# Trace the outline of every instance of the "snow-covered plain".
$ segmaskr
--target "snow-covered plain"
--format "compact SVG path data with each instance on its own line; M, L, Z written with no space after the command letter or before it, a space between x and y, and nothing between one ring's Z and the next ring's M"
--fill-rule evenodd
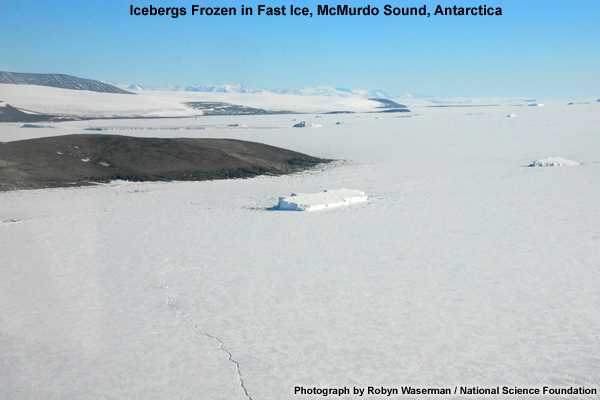
M225 102L250 107L257 107L269 110L301 112L362 111L376 110L382 104L362 98L354 98L319 96L279 95L275 93L258 93L254 94L156 91L132 91L132 95L58 89L53 87L26 85L0 84L0 99L14 107L45 114L88 117L182 117L198 115L201 111L187 107L182 103L189 102Z
M70 122L51 124L57 128L21 128L22 124L0 124L0 141L75 133L94 126L131 126L144 127L246 124L248 129L214 130L126 130L125 135L220 137L251 140L345 162L327 169L285 177L203 182L133 184L122 182L107 186L0 193L0 305L0 398L63 399L294 399L294 386L325 388L410 385L419 387L574 386L598 387L600 380L600 158L600 104L569 107L562 101L544 100L545 107L527 107L522 100L493 100L499 107L411 107L421 118L401 118L392 114L323 115L321 129L290 129L294 115L281 115ZM280 195L295 192L312 193L335 187L359 188L370 196L368 203L308 213L268 211ZM526 168L527 163L554 153L582 164L576 168ZM10 95L1 99L12 105Z

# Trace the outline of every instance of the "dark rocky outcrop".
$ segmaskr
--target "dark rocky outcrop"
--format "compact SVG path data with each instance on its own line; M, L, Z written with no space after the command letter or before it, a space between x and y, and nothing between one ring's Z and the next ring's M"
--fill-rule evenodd
M51 120L51 116L46 115L42 114L32 114L26 113L6 103L0 102L0 122L38 122L47 121Z
M375 108L382 109L382 110L374 112L378 113L390 113L407 112L411 111L404 105L400 104L388 99L372 98L368 100L377 102L381 104L381 105Z
M82 186L114 180L143 181L167 181L178 180L193 181L252 177L260 175L282 175L302 171L329 161L284 149L254 142L226 139L203 139L181 138L174 139L146 138L98 134L92 135L70 135L0 143L0 191L54 187Z
M369 100L377 102L381 104L381 105L376 108L387 108L385 109L394 108L408 108L404 105L400 104L388 99L373 98L369 99Z
M293 114L293 112L285 111L272 111L233 104L220 102L187 102L186 105L191 108L202 111L202 115L206 116L221 115L262 115L285 114Z
M75 120L76 118L36 113L32 112L26 112L1 101L0 102L0 123L7 123L22 122L26 123L51 121L56 122Z

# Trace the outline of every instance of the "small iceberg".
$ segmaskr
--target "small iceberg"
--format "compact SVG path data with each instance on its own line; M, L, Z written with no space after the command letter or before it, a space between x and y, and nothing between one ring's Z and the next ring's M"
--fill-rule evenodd
M539 103L538 103L530 103L532 104L528 104L528 106L533 106L542 107L546 105Z
M516 117L516 114L511 114L507 115L507 117L512 117L510 118L515 117Z
M312 211L343 206L347 206L354 203L364 202L368 201L368 197L362 191L343 188L338 190L325 190L319 193L299 194L292 193L290 197L279 197L279 204L272 209L276 210L301 211Z
M549 157L544 159L534 161L533 163L528 166L533 167L538 167L559 166L568 166L581 165L574 161L567 160L561 157Z
M302 121L298 123L292 126L298 128L313 127L322 127L322 125L321 124L313 123L305 121Z

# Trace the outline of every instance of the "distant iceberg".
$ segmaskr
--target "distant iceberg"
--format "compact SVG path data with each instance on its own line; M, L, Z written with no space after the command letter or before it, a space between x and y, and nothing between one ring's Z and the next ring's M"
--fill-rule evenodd
M534 161L533 163L528 166L533 167L537 167L558 166L568 166L581 165L574 161L567 160L563 158L559 157L549 157L544 159Z
M298 128L311 127L322 127L322 125L321 124L313 123L305 121L302 121L298 123L292 126Z
M299 194L292 193L290 197L280 197L278 205L273 208L276 210L301 211L312 211L349 205L355 203L364 202L368 201L368 197L362 191L343 188L338 190L325 190L319 193Z

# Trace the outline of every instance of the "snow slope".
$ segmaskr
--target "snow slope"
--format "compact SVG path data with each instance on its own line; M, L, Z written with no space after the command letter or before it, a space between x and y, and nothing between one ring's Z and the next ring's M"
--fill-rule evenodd
M600 290L600 201L600 141L597 103L576 108L543 99L547 107L502 106L473 109L422 107L422 118L400 118L394 115L323 115L321 129L254 129L258 126L290 126L292 115L206 117L202 124L247 124L248 130L153 130L150 135L235 138L261 142L321 157L347 160L335 169L278 178L162 184L116 183L112 186L0 193L0 251L2 258L0 289L0 398L106 398L295 399L293 386L352 387L413 385L418 387L497 386L541 387L597 386L600 379ZM281 194L294 191L312 193L333 187L359 188L369 194L369 202L312 214L267 211ZM80 132L92 125L107 125L110 120L57 123L58 129L32 129L0 124L0 142L33 135L46 136ZM523 168L531 159L555 153L583 164L576 168ZM173 120L114 121L114 125L167 126L199 123L194 118ZM146 130L124 132L126 135L149 135Z
M109 84L94 80L81 78L69 75L61 74L27 73L20 73L0 71L0 83L5 84L28 85L33 85L46 86L60 88L71 90L79 90L99 92L127 94L129 95L132 93Z
M316 96L286 96L274 93L219 93L164 91L136 91L136 96L71 90L31 85L0 84L0 100L16 107L41 113L75 116L91 117L178 117L199 115L201 112L185 106L184 103L201 101L212 102L223 102L272 110L281 110L299 112L360 111L373 111L381 104L362 98L355 98Z

